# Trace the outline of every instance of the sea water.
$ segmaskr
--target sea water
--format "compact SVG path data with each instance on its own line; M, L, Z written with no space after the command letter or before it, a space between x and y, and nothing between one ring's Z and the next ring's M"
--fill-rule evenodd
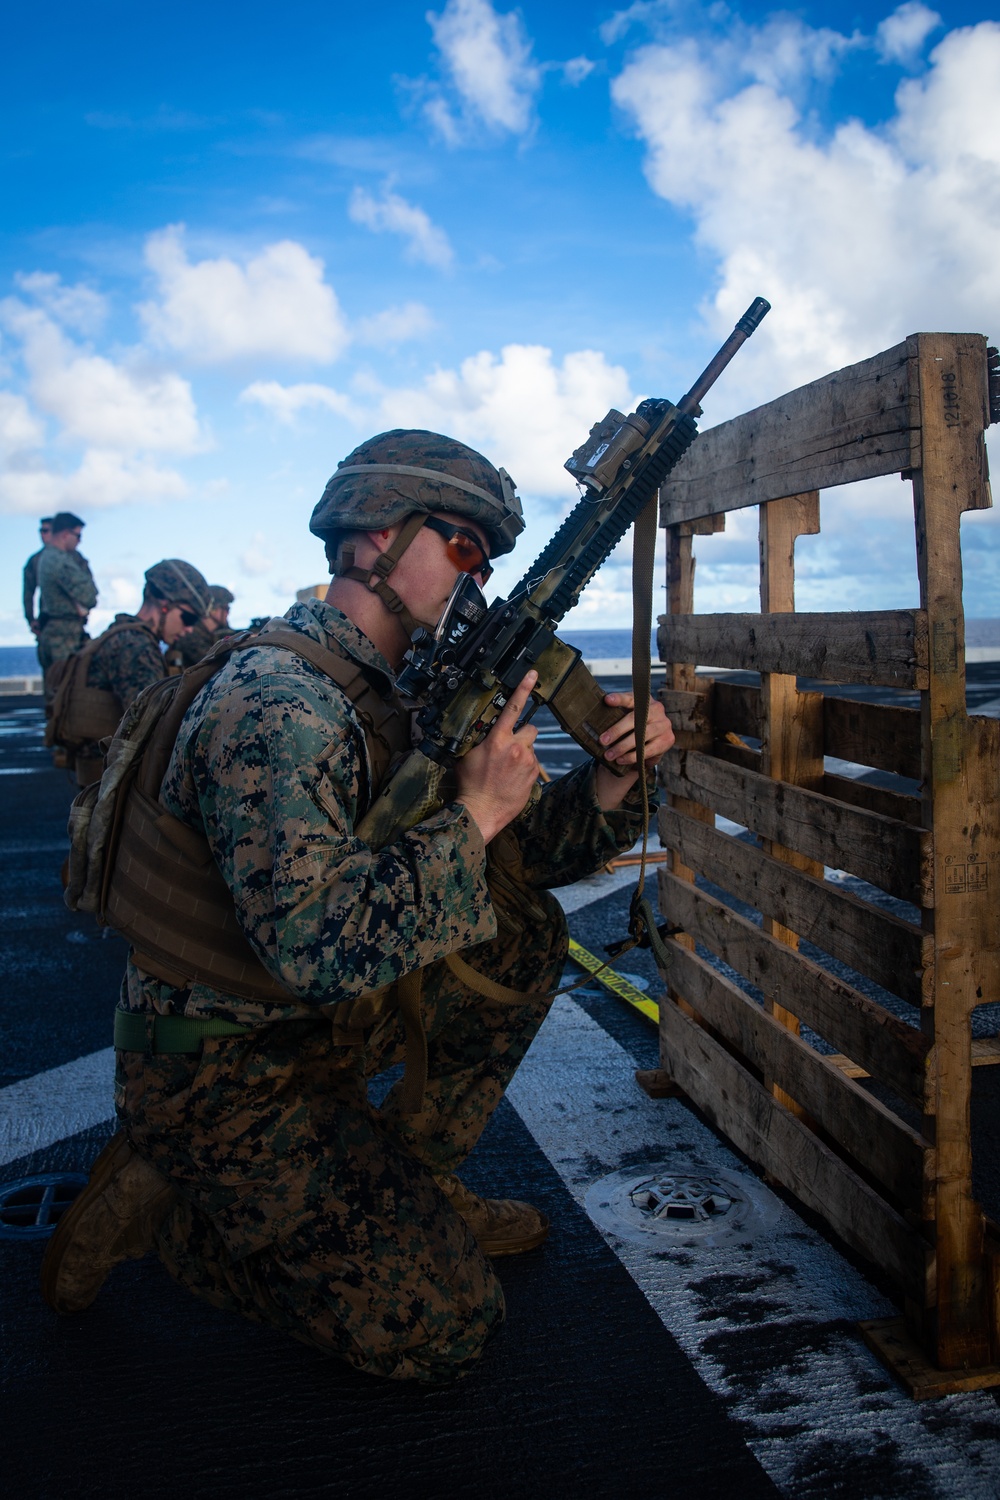
M630 656L632 633L629 629L606 630L570 630L560 631L560 637L581 651L585 660L605 660L611 658L626 658ZM0 646L0 678L31 676L40 675L36 651L32 645L17 646ZM655 638L652 647L652 656L656 658Z

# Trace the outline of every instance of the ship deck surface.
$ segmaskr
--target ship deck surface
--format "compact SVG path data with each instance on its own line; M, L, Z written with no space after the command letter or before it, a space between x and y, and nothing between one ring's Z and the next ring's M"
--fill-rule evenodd
M488 1500L527 1495L623 1497L642 1491L684 1500L763 1496L994 1500L1000 1495L1000 1395L984 1392L913 1404L862 1345L854 1323L895 1311L885 1287L761 1181L683 1100L649 1100L634 1084L634 1069L657 1065L655 1028L620 1000L591 983L558 1001L464 1173L477 1190L527 1198L546 1210L554 1228L544 1249L498 1263L508 1302L508 1321L471 1376L452 1388L418 1389L364 1378L267 1329L236 1321L189 1298L152 1258L118 1267L88 1313L60 1321L41 1303L36 1286L44 1242L0 1239L7 1493L29 1497L341 1497L381 1500L437 1494ZM58 877L72 788L43 750L38 699L0 698L0 838L5 870L1 923L6 984L0 1016L0 1185L42 1173L83 1171L112 1132L110 1026L126 945L63 906ZM612 1219L602 1206L630 1183L668 1171L722 1185L743 1208L705 1228L672 1219L661 1231ZM573 937L593 954L624 931L633 873L617 872L562 892ZM974 1125L978 1192L1000 1219L1000 1068L977 1068ZM970 708L1000 713L1000 667L970 668ZM616 967L655 997L660 982L648 954L632 951ZM573 747L543 724L541 759L557 773L573 760Z

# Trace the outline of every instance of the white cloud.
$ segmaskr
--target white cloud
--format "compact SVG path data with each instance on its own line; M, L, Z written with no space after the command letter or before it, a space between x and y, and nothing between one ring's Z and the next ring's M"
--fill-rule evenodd
M942 24L941 16L918 0L906 0L894 12L880 23L876 31L876 48L883 61L907 65L917 59L928 36Z
M22 396L6 391L0 391L0 455L9 456L38 448L44 440L44 426L31 411L26 400Z
M41 515L61 509L81 510L112 507L134 502L145 503L174 501L184 498L189 491L185 480L176 471L160 468L150 461L113 451L92 448L85 451L77 470L64 474L46 465L12 468L0 474L0 511Z
M661 0L634 0L634 3L622 11L614 12L610 18L601 24L598 31L602 41L609 46L619 40L636 23L645 24L672 7L664 6Z
M592 423L614 405L627 411L634 401L625 369L608 364L603 354L589 349L570 353L558 364L548 348L511 343L498 356L487 350L465 359L458 369L437 369L418 387L382 391L379 416L382 426L422 427L444 432L482 450L494 462L510 470L523 493L575 499L573 483L562 464L586 436Z
M350 398L325 385L318 383L301 383L285 386L275 381L258 381L245 388L238 399L242 402L261 406L283 424L293 425L301 412L311 409L326 409L355 422L361 414Z
M375 232L390 232L401 236L407 241L406 258L447 270L453 263L453 251L446 233L433 223L425 211L388 189L383 190L380 200L362 188L355 188L349 201L348 212L351 219Z
M359 342L375 347L392 347L404 342L422 337L435 327L434 319L426 306L417 302L409 302L401 306L392 306L370 316L359 319L355 327L355 336Z
M19 289L35 299L56 321L83 334L95 333L100 329L107 315L107 302L103 296L82 284L65 286L57 274L40 272L16 273L14 280Z
M70 341L46 314L11 297L0 303L0 322L20 340L30 391L38 408L59 420L65 437L78 439L97 448L190 453L204 446L190 385L177 374L145 367L137 362L130 367L82 350Z
M479 122L495 133L522 135L529 131L534 121L534 101L541 84L541 70L532 58L531 42L516 11L500 15L487 0L448 0L442 13L427 12L427 19L451 82L460 100L461 120L455 119L439 95L427 106L430 119L453 144L461 137L461 126Z
M183 226L171 226L148 237L144 256L158 283L158 299L138 308L153 340L201 362L214 363L260 356L324 363L337 359L348 342L348 334L334 290L324 281L324 261L310 255L301 244L288 240L269 245L243 265L227 257L189 262L183 243Z
M726 46L729 66L741 68L750 78L776 89L795 85L806 79L830 79L834 73L840 58L850 51L859 49L868 44L858 31L848 36L828 28L812 28L796 16L778 15L770 18L759 28L741 23L731 29Z
M647 147L646 173L655 192L694 217L697 239L718 261L720 282L712 322L724 333L757 292L770 297L775 309L725 379L723 400L735 411L888 346L915 329L934 327L994 331L1000 326L1000 281L996 274L996 247L1000 233L1000 24L985 22L949 33L932 54L927 76L905 81L897 91L895 116L880 130L850 120L820 141L785 93L760 83L734 88L725 59L708 42L646 47L633 57L613 85L614 100L630 115Z
M596 64L585 56L581 55L570 59L562 65L563 74L566 82L572 86L576 86L583 82L595 69Z

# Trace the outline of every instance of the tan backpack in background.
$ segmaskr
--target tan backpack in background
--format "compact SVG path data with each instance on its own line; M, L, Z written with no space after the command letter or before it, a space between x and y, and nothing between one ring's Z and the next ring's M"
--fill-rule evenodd
M88 685L90 665L97 650L111 635L144 627L130 621L113 624L98 637L87 642L70 656L53 664L47 674L47 685L55 690L46 724L45 745L58 745L72 751L114 735L122 716L122 705L117 696L109 690L93 688Z

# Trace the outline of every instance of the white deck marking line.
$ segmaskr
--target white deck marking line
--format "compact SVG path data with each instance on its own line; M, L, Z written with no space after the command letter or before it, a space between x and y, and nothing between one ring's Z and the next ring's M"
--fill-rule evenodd
M890 1315L896 1310L849 1263L754 1178L754 1193L774 1202L767 1223L751 1218L742 1233L713 1244L670 1237L648 1248L610 1235L607 1242L710 1388L723 1397L730 1415L745 1426L748 1444L775 1483L789 1496L839 1493L846 1474L856 1476L856 1494L876 1493L877 1477L907 1472L909 1492L966 1500L996 1500L1000 1457L996 1404L986 1392L912 1403L875 1361L851 1326L857 1319ZM580 1006L564 995L556 1003L508 1089L507 1097L580 1206L593 1182L626 1167L640 1177L644 1164L698 1162L745 1178L748 1169L678 1099L650 1100L634 1084L634 1060Z
M114 1048L108 1047L0 1089L0 1165L4 1165L113 1118Z

